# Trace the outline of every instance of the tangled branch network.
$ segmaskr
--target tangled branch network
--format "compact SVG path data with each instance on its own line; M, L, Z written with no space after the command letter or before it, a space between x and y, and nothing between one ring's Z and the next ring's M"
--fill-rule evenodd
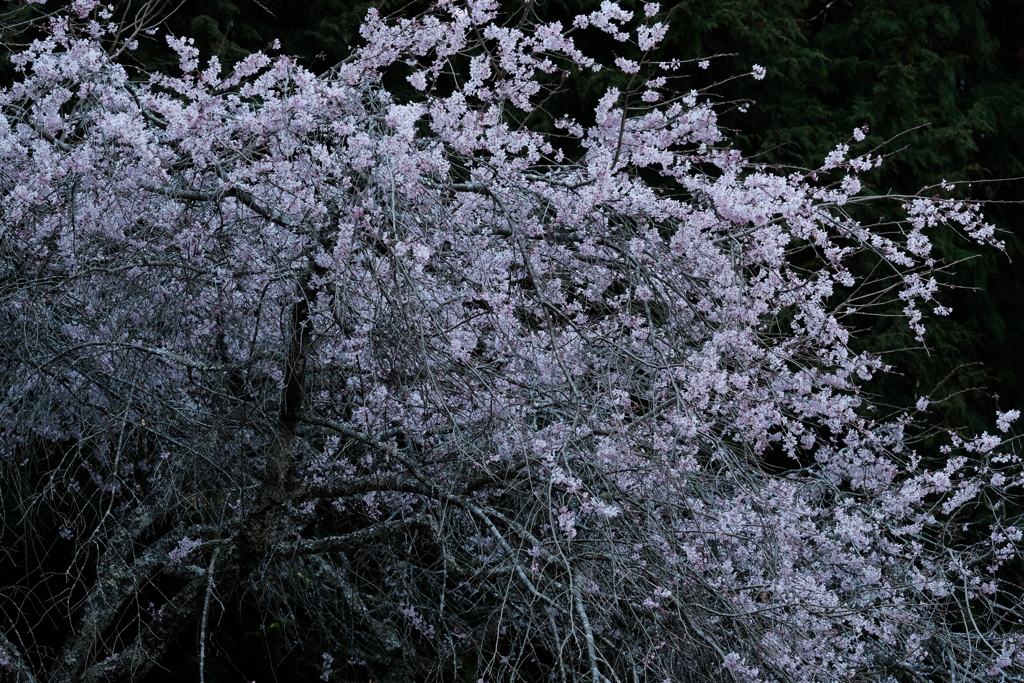
M20 78L0 94L0 451L4 552L0 557L0 672L23 682L140 681L183 634L199 633L201 677L209 633L227 600L249 601L323 656L324 674L374 680L739 681L1009 681L1023 678L1020 590L1004 579L1022 538L1011 511L1022 476L1010 429L1017 411L999 414L997 436L950 436L940 454L917 453L925 406L880 417L861 388L884 364L850 348L850 321L894 305L920 338L939 287L927 232L942 223L985 245L996 241L976 208L940 187L916 197L864 197L859 177L883 161L875 152L850 156L861 130L809 172L763 168L731 147L705 94L676 88L686 64L653 59L666 28L655 4L636 16L610 1L569 25L533 22L488 0L441 0L428 15L394 20L369 12L353 57L318 77L288 58L255 53L227 70L183 39L168 38L181 70L132 78L119 61L132 50L103 6L80 0L50 19L45 37L13 57ZM587 115L554 112L563 79L604 67L627 86L607 90ZM576 47L579 35L601 36L626 54L604 65ZM900 220L864 222L880 203Z

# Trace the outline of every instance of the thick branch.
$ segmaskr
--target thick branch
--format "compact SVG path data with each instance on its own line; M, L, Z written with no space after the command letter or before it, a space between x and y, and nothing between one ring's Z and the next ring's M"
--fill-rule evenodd
M0 669L6 668L17 676L16 680L20 683L38 683L38 680L24 660L19 650L10 642L2 631L0 631Z
M295 225L291 224L280 212L267 206L248 191L237 187L231 187L218 190L208 191L191 190L147 184L142 186L146 190L175 199L202 202L219 202L222 198L233 197L262 217L284 228L295 229Z
M81 614L74 629L65 642L48 679L58 683L73 683L87 662L104 632L110 627L124 602L137 592L141 584L166 556L166 550L160 553L160 542L151 546L132 562L128 558L135 541L153 522L153 517L147 508L141 506L126 525L120 527L112 534L107 547L97 561L97 579L85 599Z
M193 620L199 610L205 587L210 578L204 575L195 577L173 596L146 625L142 634L123 650L92 666L84 672L80 680L87 683L115 680L139 680L155 665L170 644L174 642L175 636Z
M349 551L360 548L373 541L380 540L387 537L399 529L413 525L425 523L421 514L411 518L399 518L382 521L350 533L319 538L302 540L291 545L282 547L278 552L285 555L303 555L318 554L330 551Z

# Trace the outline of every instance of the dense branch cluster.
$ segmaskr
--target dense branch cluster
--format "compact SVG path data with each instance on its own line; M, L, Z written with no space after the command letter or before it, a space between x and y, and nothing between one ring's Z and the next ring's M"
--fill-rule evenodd
M839 145L818 170L788 174L759 167L728 146L711 104L672 85L678 64L620 58L605 66L636 75L630 90L609 90L586 121L550 115L540 104L565 73L602 66L573 42L585 30L650 51L664 32L654 4L639 18L610 1L572 26L503 23L496 3L441 1L431 15L388 22L371 12L362 31L367 45L321 78L288 59L254 54L227 73L182 39L168 39L181 58L181 73L133 80L113 58L105 9L82 1L16 60L24 77L0 95L0 375L0 471L8 552L1 561L0 665L21 681L138 680L180 634L213 620L217 596L244 593L271 613L308 615L294 626L336 665L391 680L705 681L1018 680L1024 667L1021 602L999 577L1022 539L1003 503L1022 481L1018 460L1002 437L954 438L934 463L913 451L920 428L909 413L879 418L859 389L882 363L850 350L847 320L900 298L918 334L937 287L926 231L942 221L985 243L993 236L973 206L936 196L861 198L859 175L882 161ZM861 209L882 202L907 220L864 223ZM416 97L399 98L383 84L404 74ZM866 279L849 269L856 258L877 264ZM1000 415L1003 434L1017 415Z

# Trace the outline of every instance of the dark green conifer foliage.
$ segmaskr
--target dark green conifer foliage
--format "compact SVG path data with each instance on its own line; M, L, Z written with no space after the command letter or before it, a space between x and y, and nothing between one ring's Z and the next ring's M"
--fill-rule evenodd
M934 408L948 427L986 428L996 407L1006 409L1024 404L1024 355L1017 350L1024 337L1024 292L1017 264L1023 263L1024 211L1018 206L997 203L1024 200L1024 181L1000 181L1024 176L1024 3L1019 0L770 0L687 0L663 4L672 25L658 58L693 60L713 56L707 71L691 65L678 87L702 91L721 102L722 122L739 133L735 145L766 164L814 169L838 143L849 142L853 128L869 125L868 139L852 146L857 153L877 148L890 155L885 166L867 177L869 192L912 193L945 180L959 182L957 196L995 202L985 212L1005 234L1007 254L982 253L951 231L937 235L935 256L950 265L947 289L940 298L955 311L950 317L931 319L924 354L900 318L898 306L880 312L892 317L859 317L849 323L871 329L858 340L866 348L884 350L895 372L878 378L870 387L892 405L911 406L922 394L946 400ZM598 4L589 0L550 0L529 5L538 18L565 20ZM560 105L572 110L571 100L591 101L611 83L601 73L585 79ZM734 76L748 72L755 62L768 68L768 77L760 83ZM627 47L604 38L603 50L634 58ZM998 406L983 393L969 390L983 386L999 395ZM642 1L620 3L639 12Z
M300 2L280 0L187 0L167 19L166 26L173 33L192 37L204 56L216 55L226 66L256 50L267 49L275 38L281 42L283 52L297 57L308 67L321 71L341 60L359 39L358 28L368 8L380 4L363 0L304 0ZM149 68L166 66L160 62L171 59L161 40L140 47L141 61ZM140 4L140 0L132 0L132 6Z
M872 192L913 192L943 180L975 182L956 191L962 196L999 201L1024 199L1024 183L983 181L1024 176L1024 4L1017 1L852 0L828 2L707 2L695 0L679 4L676 23L687 37L675 44L685 58L730 51L738 56L715 60L706 77L710 83L760 63L768 68L768 77L760 84L733 81L715 89L724 99L750 97L757 101L747 114L726 113L724 121L741 132L737 146L767 162L814 168L856 126L869 125L869 137L853 149L865 151L879 145L894 155L869 179ZM943 295L955 311L951 317L933 319L927 339L928 354L895 351L917 345L897 318L857 320L873 329L863 340L867 348L895 350L886 357L898 373L880 378L872 387L893 404L908 405L924 394L953 397L941 407L947 425L985 428L994 407L979 394L959 393L982 384L999 393L1003 409L1022 404L1024 357L1016 348L1024 336L1024 303L1016 266L1024 257L1017 238L1024 233L1020 207L992 205L987 212L1000 228L1009 231L1007 255L987 254L973 258L971 246L950 232L936 238L937 255L952 266L950 282L960 289Z

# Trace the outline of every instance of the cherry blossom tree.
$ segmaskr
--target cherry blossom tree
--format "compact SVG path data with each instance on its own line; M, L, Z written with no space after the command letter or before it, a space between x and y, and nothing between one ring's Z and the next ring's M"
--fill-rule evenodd
M730 146L707 96L678 89L688 64L657 61L656 46L665 29L656 4L636 16L610 1L568 26L511 20L491 0L442 0L423 17L386 19L370 11L353 57L317 78L288 58L256 53L227 70L179 37L166 39L180 57L180 73L131 77L118 59L131 50L105 7L79 0L15 60L23 78L0 94L0 348L5 395L0 405L0 479L4 506L0 640L0 667L19 682L140 681L182 633L198 632L200 682L221 598L242 596L270 614L292 615L296 634L323 652L324 672L386 680L733 681L1018 681L1024 674L1019 590L1005 572L1022 539L1010 510L1023 477L1010 430L1018 411L998 414L997 435L949 436L938 458L917 451L927 428L927 401L895 413L873 404L863 387L883 362L849 347L852 326L883 303L898 301L920 337L939 287L926 233L941 222L984 244L996 243L976 206L949 198L949 184L909 197L861 196L859 175L883 162L874 150L854 156L861 129L810 172L761 168ZM576 71L601 68L624 75L582 119L547 110L547 97ZM598 35L621 47L620 54L586 55L579 37ZM875 263L865 276L850 263Z

